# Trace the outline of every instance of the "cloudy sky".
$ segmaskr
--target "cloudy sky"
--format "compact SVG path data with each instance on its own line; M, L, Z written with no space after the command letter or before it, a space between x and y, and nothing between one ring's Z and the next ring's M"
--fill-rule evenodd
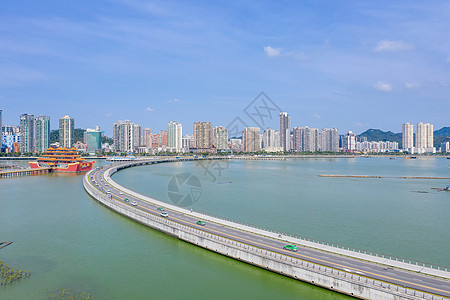
M359 133L371 127L400 132L402 123L432 122L437 129L450 124L450 1L163 1L125 0L29 1L2 1L0 12L0 107L3 111L3 123L16 125L22 113L51 116L53 129L58 126L57 119L67 114L75 118L76 127L86 128L100 125L107 135L112 135L112 125L119 120L129 120L156 131L167 128L167 122L175 120L182 122L184 133L192 133L193 121L210 121L215 125L226 126L236 118L244 116L244 109L263 91L280 109L291 114L291 126L307 126L320 128L337 127L341 133L350 130ZM275 119L265 125L278 129L279 122Z

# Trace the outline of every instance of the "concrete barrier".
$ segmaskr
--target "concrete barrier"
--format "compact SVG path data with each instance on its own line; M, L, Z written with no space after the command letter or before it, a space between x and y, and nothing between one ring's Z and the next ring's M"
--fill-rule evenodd
M95 199L104 205L120 214L159 231L203 248L286 276L361 299L384 299L388 300L399 299L433 299L437 300L445 298L390 284L354 274L308 262L270 251L238 242L163 218L149 213L141 209L127 205L121 202L110 199L103 193L96 189L89 181L90 172L83 178L83 185L86 191Z

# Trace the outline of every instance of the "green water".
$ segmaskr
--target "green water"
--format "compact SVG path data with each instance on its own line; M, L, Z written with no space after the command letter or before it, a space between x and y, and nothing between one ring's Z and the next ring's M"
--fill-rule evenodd
M410 179L381 178L377 179L355 178L324 178L316 175L323 174L450 177L450 161L444 158L420 158L415 160L379 158L310 159L289 159L285 161L245 161L231 160L229 164L214 162L183 162L133 168L119 172L113 176L116 181L137 191L155 198L170 202L167 192L168 183L173 176L180 173L191 173L200 180L202 187L201 197L191 208L228 218L330 242L446 266L450 266L450 193L434 191L431 187L444 187L450 180Z
M65 288L79 293L86 292L99 299L237 299L241 298L256 299L338 299L347 297L263 270L196 247L147 228L118 215L97 203L83 191L81 175L67 175L50 174L41 176L0 179L0 241L13 241L12 245L0 250L0 260L15 268L19 266L31 272L31 277L6 287L0 287L0 299L46 299L58 289ZM181 169L193 170L200 168L187 164L166 164L157 166L128 169L116 175L118 181L129 181L135 185L144 184L150 188L149 194L155 192L164 195L169 178ZM209 190L205 178L200 177L204 188L202 197L196 205L205 205L204 209L231 214L233 209L223 209L233 203L215 202L214 189L220 186L220 193L234 194L233 184L212 183ZM250 164L231 164L226 176L236 183ZM240 215L234 216L254 222L255 215L243 213L249 208L243 207ZM289 220L282 218L275 222L277 227L288 226ZM269 205L267 212L271 219L276 217ZM243 203L259 202L248 197ZM258 187L257 181L253 181L251 190ZM267 165L268 171L277 164ZM265 222L265 216L261 215L261 222Z

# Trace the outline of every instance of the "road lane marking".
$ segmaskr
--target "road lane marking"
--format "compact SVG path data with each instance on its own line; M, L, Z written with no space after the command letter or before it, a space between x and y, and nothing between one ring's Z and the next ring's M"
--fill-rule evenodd
M368 273L369 274L391 280L408 284L449 294L450 291L435 288L399 279L394 278L376 273L375 273L336 263L326 260L312 257L304 254L297 253L298 256L312 260L322 262L331 265L337 266L343 268L343 269L348 268L354 271L349 271L352 272L362 274ZM243 238L228 233L215 230L211 228L207 228L210 231L202 230L201 231L208 233L215 232L215 235L222 236L222 237L226 236L234 238L236 242L245 241L252 244L256 244L266 248L272 249L289 257L293 256L285 254L286 253L291 254L291 252L280 248L276 248L272 246ZM170 220L176 220L179 222L172 221L199 230L195 227L203 228L199 226L193 227L190 225L197 225L194 223L190 223L190 221L186 221L175 217L171 217ZM156 213L155 215L159 217L158 211L143 206L138 204L138 205L134 207L139 207L144 211ZM148 201L140 198L133 195L129 195L140 200L154 205L156 205ZM120 196L113 194L117 197L112 197L116 200L124 203ZM105 176L105 171L100 175L106 180ZM188 217L190 216L179 212L176 213L180 214ZM399 284L389 282L388 283L397 285ZM240 230L237 228L233 228L233 230ZM294 257L293 258L299 259L300 258ZM271 238L269 237L263 237L266 238ZM375 278L374 278L376 280L380 280ZM310 262L313 263L318 263L314 262ZM117 189L116 187L113 188ZM373 264L377 265L376 263Z

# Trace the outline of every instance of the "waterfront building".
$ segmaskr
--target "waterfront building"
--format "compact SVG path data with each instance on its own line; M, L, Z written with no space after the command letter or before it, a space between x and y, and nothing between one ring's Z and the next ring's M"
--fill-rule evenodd
M338 129L334 128L326 129L328 128L323 128L321 132L320 133L318 149L320 151L325 151L338 152L339 150L339 138Z
M48 148L50 144L50 117L48 116L39 116L34 119L35 136L35 151L40 152L45 152Z
M352 131L348 131L344 136L343 141L343 151L351 152L356 150L356 144L355 135Z
M22 152L20 150L20 144L19 142L15 142L13 143L12 152L14 153L18 153Z
M177 152L181 151L182 147L182 124L177 122L178 121L173 121L168 124L168 132L167 136L168 140L168 147L172 149L171 151L176 152Z
M424 123L420 122L417 124L416 131L416 142L415 149L419 154L427 152L435 152L435 149L433 145L434 141L433 130L433 125L429 123Z
M1 142L2 146L5 150L8 149L11 151L13 150L14 143L20 143L20 135L18 134L8 134L6 135L2 135L2 140Z
M182 136L182 147L185 149L189 150L190 148L194 148L194 135L190 135L186 134L183 138Z
M396 152L400 149L397 142L385 141L380 141L376 142L374 141L372 142L367 141L363 142L356 142L356 150L367 153L391 152Z
M290 118L287 112L281 112L280 115L280 145L283 149L283 151L287 152L291 150L290 147L291 143L290 139L291 135L290 128Z
M441 146L440 151L443 153L450 152L450 142L444 142L440 144L442 145Z
M229 149L228 144L228 130L227 128L222 126L218 126L213 128L213 141L212 146L216 148L218 150L225 150Z
M101 151L102 149L101 139L102 135L99 125L98 127L97 125L95 129L87 128L84 134L84 142L87 146L86 151L91 154L95 154Z
M280 132L276 130L269 128L268 128L264 130L262 138L262 146L264 149L269 148L279 148L280 146Z
M141 136L141 126L130 122L131 121L125 120L127 121L116 123L114 125L114 147L115 151L123 152L128 153L134 153L135 147L140 146Z
M257 152L261 151L260 129L259 127L246 127L243 132L242 139L242 140L244 147L244 152Z
M59 142L61 147L69 149L74 145L74 119L67 115L63 116L65 117L59 119Z
M402 125L402 149L408 150L409 152L413 153L414 144L413 143L413 137L414 139L413 132L413 124L407 123L406 123Z
M243 146L242 139L238 138L231 138L229 142L229 148L234 152L243 152L244 150Z
M19 135L20 133L20 128L19 126L9 125L2 125L2 135L12 135L14 134Z
M141 144L147 147L152 147L151 138L151 130L150 128L146 128L143 130L142 137L142 142Z
M161 130L160 133L150 135L151 148L154 149L160 149L162 152L162 150L167 148L168 146L168 132L165 130Z
M212 146L212 126L210 122L195 122L194 125L194 147L196 148L200 148L204 149L213 147Z
M303 127L297 127L293 128L293 151L298 152L313 152L317 151L318 147L318 128L310 128L307 126Z
M23 113L20 117L20 147L21 151L25 153L28 152L32 152L35 150L34 143L34 115L24 114Z

